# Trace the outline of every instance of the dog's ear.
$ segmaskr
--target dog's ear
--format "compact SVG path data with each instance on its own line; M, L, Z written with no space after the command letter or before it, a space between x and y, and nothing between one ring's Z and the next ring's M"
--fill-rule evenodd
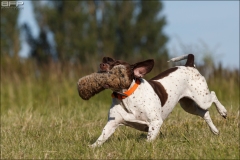
M103 63L114 62L115 60L113 58L109 57L103 57L102 62Z
M137 64L132 65L134 73L134 75L136 78L140 78L143 77L143 76L151 71L154 65L154 61L153 59L149 59L149 60L144 61L136 63Z

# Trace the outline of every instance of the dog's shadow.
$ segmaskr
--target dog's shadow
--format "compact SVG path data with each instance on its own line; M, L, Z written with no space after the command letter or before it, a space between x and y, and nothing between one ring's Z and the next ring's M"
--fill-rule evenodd
M147 133L142 133L136 138L137 137L133 137L131 138L135 138L137 142L142 142L146 141L147 137ZM158 134L158 138L162 138L161 139L165 138L165 136L160 130L159 136Z
M137 137L136 141L139 142L145 141L147 136L147 133L142 133ZM136 137L135 136L135 138L136 138Z
M118 137L117 139L121 141L121 140L126 139L136 140L136 142L140 142L138 143L145 142L147 139L147 132L144 132L140 133L137 137L133 134L130 134L124 138ZM159 138L164 139L165 137L165 136L160 130L160 132L157 138ZM91 144L93 144L96 140L98 137L99 136L94 136L90 141ZM114 137L109 137L106 141L107 143L111 143L111 141L114 141Z

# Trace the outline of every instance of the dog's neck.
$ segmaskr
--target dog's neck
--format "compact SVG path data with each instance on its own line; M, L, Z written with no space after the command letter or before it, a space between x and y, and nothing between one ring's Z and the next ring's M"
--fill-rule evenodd
M137 89L141 82L141 80L139 79L135 79L137 80L133 80L129 88L127 89L123 89L120 91L115 91L112 93L112 97L115 98L119 98L117 99L121 100L128 97L129 96Z

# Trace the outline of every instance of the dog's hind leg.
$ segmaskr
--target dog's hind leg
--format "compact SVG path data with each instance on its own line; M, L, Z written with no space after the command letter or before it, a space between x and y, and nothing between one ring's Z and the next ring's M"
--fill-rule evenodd
M212 101L213 99L214 104L218 111L221 116L225 118L227 117L227 111L224 106L220 103L214 91L211 91Z
M194 93L192 96L194 100L198 105L198 106L204 110L207 110L210 106L211 108L211 106L213 102L215 106L221 116L225 118L227 117L227 111L224 106L220 103L214 91L212 91L208 93L208 92L205 94L200 94L199 96L198 92L200 92L204 93L204 90L200 90L199 88L200 91Z
M210 128L210 129L214 134L218 134L219 132L215 125L213 123L208 110L204 110L199 107L192 99L184 97L185 98L180 99L180 101L179 101L182 108L187 112L191 114L197 115L203 118L206 122Z

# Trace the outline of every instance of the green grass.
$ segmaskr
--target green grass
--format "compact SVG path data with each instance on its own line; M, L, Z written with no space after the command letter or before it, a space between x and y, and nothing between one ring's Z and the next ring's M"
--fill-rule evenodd
M214 106L210 107L210 113L214 123L220 131L220 136L213 135L204 120L199 117L187 114L178 104L172 113L162 125L161 132L156 140L151 143L146 143L146 133L124 126L119 127L113 135L101 147L93 149L87 146L94 142L100 134L107 121L108 110L111 102L111 91L105 91L100 93L88 101L83 101L78 95L76 88L77 77L67 77L60 79L51 76L47 78L39 79L32 76L23 77L12 75L2 75L1 84L1 159L239 159L239 94L238 83L230 84L224 81L215 83L210 81L209 87L216 92L219 99L228 111L228 117L226 120L219 115Z

